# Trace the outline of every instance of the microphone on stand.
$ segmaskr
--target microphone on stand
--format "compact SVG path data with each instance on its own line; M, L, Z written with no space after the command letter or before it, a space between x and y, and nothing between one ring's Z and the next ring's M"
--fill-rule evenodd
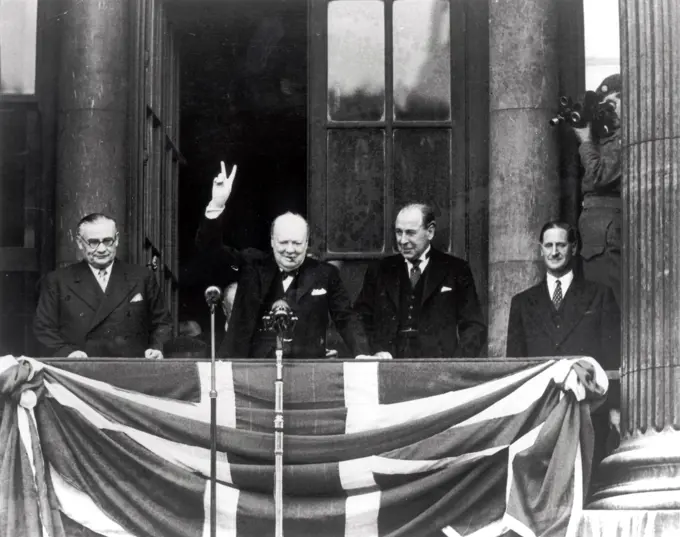
M220 302L222 293L219 287L215 286L209 286L205 291L204 296L208 305L211 309L211 313L213 313L216 306Z
M221 299L222 294L220 288L216 286L210 286L205 291L204 295L207 303L210 309L211 321L211 388L209 393L211 406L210 432L211 438L211 463L210 467L211 491L210 514L210 537L216 537L216 431L216 400L217 396L216 383L215 360L216 355L215 344L215 310Z
M275 353L276 361L275 396L275 417L274 421L275 439L274 445L275 465L274 500L275 508L275 537L283 537L283 456L284 452L283 443L284 429L283 406L283 342L286 335L290 336L298 319L289 304L283 298L274 302L268 314L263 317L264 326L268 330L276 332L276 349Z
M292 309L285 299L280 299L275 301L269 313L269 317L271 318L272 329L277 332L277 335L285 336L292 328L297 318L294 314Z

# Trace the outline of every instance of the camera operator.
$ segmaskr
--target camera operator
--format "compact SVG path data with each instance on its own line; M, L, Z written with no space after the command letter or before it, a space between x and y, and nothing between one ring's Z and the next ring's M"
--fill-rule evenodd
M580 142L579 151L581 162L585 170L581 183L582 209L578 225L582 243L581 253L583 273L586 279L610 286L620 306L621 268L621 228L622 224L621 203L621 185L622 177L620 123L621 99L621 78L618 73L605 78L595 92L600 100L600 106L606 107L608 114L607 122L608 128L603 130L590 123L582 128L574 127L574 131Z

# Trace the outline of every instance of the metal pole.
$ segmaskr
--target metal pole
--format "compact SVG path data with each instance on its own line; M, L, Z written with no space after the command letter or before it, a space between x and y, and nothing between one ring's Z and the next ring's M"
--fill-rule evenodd
M275 417L274 421L275 435L275 486L274 490L275 510L275 537L283 537L283 434L284 419L283 416L283 365L282 334L277 334L276 362L275 399Z
M216 397L217 399L215 360L216 359L215 338L215 304L210 306L211 318L211 388L209 393L211 405L211 422L210 426L211 444L211 452L210 477L211 481L210 485L211 489L210 494L210 537L216 537L216 455L217 447L216 436L217 432L216 419Z

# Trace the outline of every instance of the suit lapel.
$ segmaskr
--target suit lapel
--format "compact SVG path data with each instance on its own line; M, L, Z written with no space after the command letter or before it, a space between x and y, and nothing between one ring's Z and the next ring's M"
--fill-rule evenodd
M558 333L558 341L555 343L561 343L571 332L582 319L593 298L591 293L589 293L582 279L575 277L565 295L564 301L562 305L562 327Z
M445 278L447 273L445 265L440 257L438 252L431 248L430 253L430 260L424 274L424 285L422 299L422 304L438 289L440 284Z
M305 260L302 266L300 267L297 278L297 282L294 283L295 287L295 300L298 304L303 296L304 296L314 288L317 282L316 279L316 275L315 266L309 260Z
M386 293L396 307L399 305L399 298L402 272L405 275L407 270L406 264L402 256L400 255L393 257L393 261L387 268L385 282Z
M258 271L260 280L260 295L258 303L262 304L266 298L273 281L278 272L279 269L273 257L269 257L261 266L261 269Z
M547 283L545 279L539 285L535 287L533 291L529 296L529 306L528 310L532 325L542 327L545 332L554 340L557 336L556 327L552 320L553 305L550 299Z
M94 275L86 262L82 261L74 266L74 272L73 279L67 283L68 288L93 310L97 310L101 303L103 293Z
M90 326L89 331L93 329L107 318L115 308L121 304L128 296L135 285L135 281L128 279L128 273L124 264L117 260L113 265L111 273L103 299L101 301ZM143 297L145 301L149 297Z

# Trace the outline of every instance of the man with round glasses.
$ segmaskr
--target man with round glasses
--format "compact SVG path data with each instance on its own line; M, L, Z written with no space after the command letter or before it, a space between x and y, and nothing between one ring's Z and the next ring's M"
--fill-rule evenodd
M84 260L46 275L34 321L34 332L37 338L53 355L74 358L101 357L142 357L161 360L163 344L171 337L171 321L160 289L152 272L146 268L125 263L116 258L119 236L115 220L102 214L94 213L83 218L77 225L76 241Z

